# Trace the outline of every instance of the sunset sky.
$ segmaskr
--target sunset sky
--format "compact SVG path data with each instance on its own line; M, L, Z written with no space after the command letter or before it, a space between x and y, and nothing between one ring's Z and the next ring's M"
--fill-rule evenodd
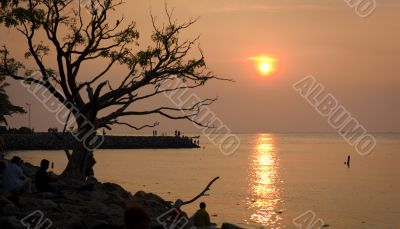
M363 125L371 132L400 132L400 2L395 0L376 0L377 8L369 17L361 18L344 0L204 0L200 1L176 0L168 0L168 6L174 9L174 16L180 21L198 17L198 21L181 36L185 38L192 38L201 35L200 45L205 55L208 67L216 74L222 77L235 79L235 82L211 81L198 95L211 97L218 96L218 101L209 108L234 132L289 132L312 131L334 131L328 124L291 86L305 76L312 75ZM120 8L122 14L128 19L136 21L142 47L149 45L149 38L151 31L150 9L160 23L165 19L163 0L147 0L145 1L130 1ZM32 127L39 131L45 131L49 127L61 127L56 121L53 114L49 113L16 82L10 81L13 85L8 90L12 101L18 105L23 105L27 102L32 103ZM6 43L16 58L23 59L25 41L17 34L1 29L0 44ZM171 132L178 127L184 131L200 131L187 121L173 121L153 116L137 122L160 120L161 124L157 130ZM274 72L265 76L259 72L254 57L267 56L274 59ZM17 115L9 120L12 127L27 126L28 115ZM115 127L114 133L134 132L126 128ZM96 66L87 66L82 73L93 70ZM136 118L128 118L132 122L136 122ZM116 69L113 74L117 75L120 70Z

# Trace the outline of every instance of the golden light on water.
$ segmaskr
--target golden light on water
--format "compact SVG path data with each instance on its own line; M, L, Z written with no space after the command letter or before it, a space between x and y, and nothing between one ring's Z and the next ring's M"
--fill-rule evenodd
M278 167L279 162L277 156L278 150L274 142L273 135L267 134L261 134L257 139L250 155L250 162L248 174L248 191L250 197L247 202L250 209L253 210L250 220L258 224L262 224L274 228L279 228L279 223L282 219L280 216L280 209L278 209L278 203L280 200L279 180Z

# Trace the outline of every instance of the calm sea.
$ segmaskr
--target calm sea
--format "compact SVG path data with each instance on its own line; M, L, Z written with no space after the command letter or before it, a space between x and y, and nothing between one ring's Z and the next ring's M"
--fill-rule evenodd
M319 220L333 228L400 228L400 134L375 134L377 146L369 156L361 156L337 134L278 134L261 133L257 134L239 134L241 144L237 152L230 156L226 156L220 152L218 147L208 142L205 137L200 137L201 149L162 150L99 150L95 152L97 163L95 170L97 178L104 182L116 182L133 193L139 190L155 193L168 200L173 201L178 198L188 200L198 194L213 177L220 176L219 180L212 186L208 196L203 197L197 202L183 208L189 215L195 211L200 201L206 202L208 211L215 223L230 222L248 228L298 228L300 221L304 221L302 228L307 228L308 224ZM18 154L26 161L38 165L41 159L45 158L55 163L54 172L61 173L66 163L64 153L60 151L32 151L28 152L15 152L9 155ZM351 168L343 164L351 154ZM294 224L293 220L304 214Z

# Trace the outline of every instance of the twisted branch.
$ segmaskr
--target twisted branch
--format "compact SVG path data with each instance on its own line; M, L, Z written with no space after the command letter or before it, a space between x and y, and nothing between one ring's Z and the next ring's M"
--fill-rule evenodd
M205 195L205 194L209 189L214 182L220 178L221 177L215 177L214 179L209 182L209 183L202 192L192 199L188 201L183 202L181 206L189 204L195 201L201 197Z

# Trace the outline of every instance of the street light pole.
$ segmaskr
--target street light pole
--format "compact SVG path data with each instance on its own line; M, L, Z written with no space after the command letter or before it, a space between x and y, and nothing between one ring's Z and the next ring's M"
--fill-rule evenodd
M31 131L31 113L30 109L32 104L28 103L25 104L28 106L28 126Z

